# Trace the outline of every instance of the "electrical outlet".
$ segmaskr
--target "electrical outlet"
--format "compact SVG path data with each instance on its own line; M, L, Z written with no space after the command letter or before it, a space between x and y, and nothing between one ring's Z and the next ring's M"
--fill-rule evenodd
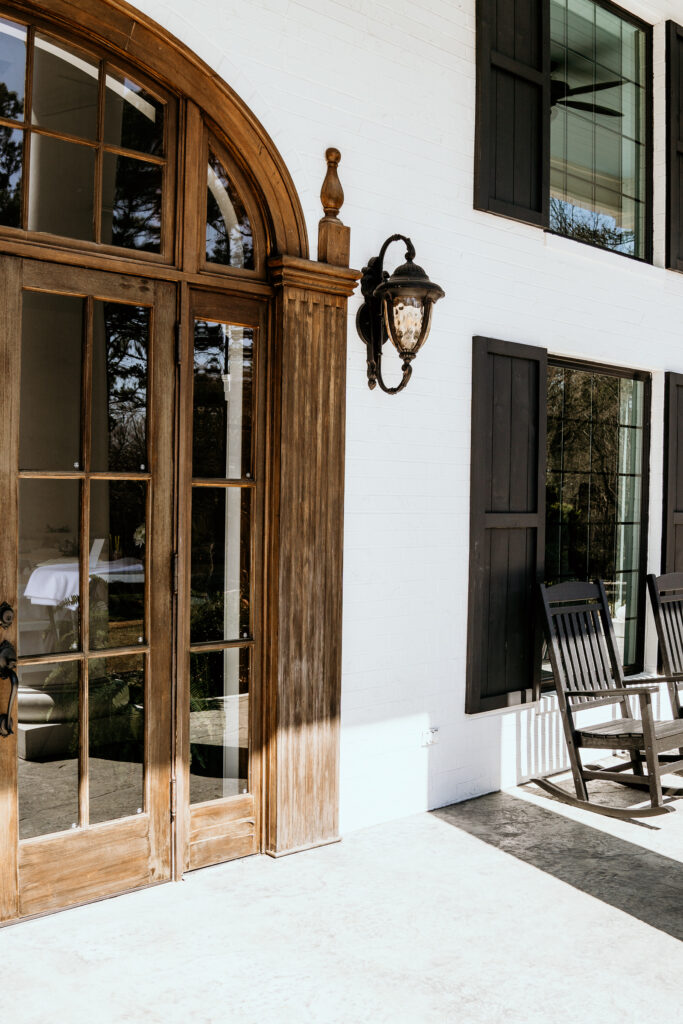
M422 746L429 746L438 743L439 739L439 731L438 727L431 727L424 731L422 739Z

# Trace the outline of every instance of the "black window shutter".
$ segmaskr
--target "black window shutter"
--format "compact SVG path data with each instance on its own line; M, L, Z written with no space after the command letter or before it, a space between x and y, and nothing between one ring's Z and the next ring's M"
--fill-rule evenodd
M544 226L549 223L550 48L549 39L549 2L543 0L477 0L477 89L475 155L475 208Z
M683 572L683 374L670 372L666 374L665 397L664 478L663 511L662 566L662 573Z
M545 349L478 337L473 341L470 554L466 712L474 713L516 705L536 698L540 689L541 633L538 627L536 583L543 578L545 546L545 495L547 354Z
M683 270L683 83L681 79L683 72L683 28L669 20L666 26L667 33L666 56L667 136L667 200L666 263L667 267L678 270Z

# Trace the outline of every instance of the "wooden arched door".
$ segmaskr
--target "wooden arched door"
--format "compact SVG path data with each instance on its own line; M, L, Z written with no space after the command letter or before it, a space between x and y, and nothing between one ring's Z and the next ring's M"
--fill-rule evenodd
M0 539L0 600L10 604L15 618L3 635L17 661L19 697L11 735L0 738L0 921L50 910L169 879L189 869L257 852L262 846L262 762L267 386L269 312L273 300L265 262L279 227L247 168L238 164L225 133L210 125L197 104L163 77L79 27L68 32L47 17L27 18L17 6L0 10L0 279L4 314L0 330L0 356L5 382L0 399L1 460L4 526ZM10 689L0 680L0 715Z

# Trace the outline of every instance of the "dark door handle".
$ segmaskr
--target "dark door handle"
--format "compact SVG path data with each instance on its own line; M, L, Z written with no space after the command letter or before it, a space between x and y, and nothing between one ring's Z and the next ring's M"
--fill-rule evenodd
M10 680L10 692L7 711L5 715L0 713L0 737L7 737L13 734L13 711L17 698L19 682L15 669L16 665L16 652L12 644L4 640L0 645L0 678Z

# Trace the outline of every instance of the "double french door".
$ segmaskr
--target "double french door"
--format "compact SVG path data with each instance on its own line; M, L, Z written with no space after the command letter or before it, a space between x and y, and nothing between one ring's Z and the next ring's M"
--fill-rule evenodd
M15 647L20 687L12 736L0 738L0 921L47 911L170 879L188 869L258 851L260 847L260 614L263 455L261 443L262 384L257 366L264 323L260 303L182 290L173 283L7 257L0 259L3 318L0 328L0 357L3 376L0 454L3 524L0 534L0 600L12 605L14 620L2 637ZM0 680L0 713L4 712L10 684Z

